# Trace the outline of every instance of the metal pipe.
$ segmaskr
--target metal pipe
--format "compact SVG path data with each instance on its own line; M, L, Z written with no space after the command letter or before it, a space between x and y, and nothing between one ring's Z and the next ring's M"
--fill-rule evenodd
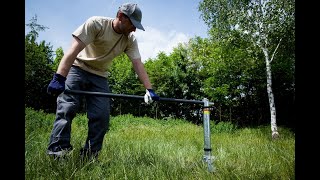
M108 93L100 92L93 92L77 90L70 90L66 89L64 92L64 93L69 94L75 94L90 95L105 96L110 97L125 98L136 99L140 99L144 100L144 96L133 95L121 94ZM185 103L200 104L204 104L204 102L199 100L189 100L183 99L167 98L161 97L160 96L159 101L176 102Z
M208 166L208 170L209 172L213 172L214 170L213 163L212 165L213 157L212 155L211 157L211 142L210 125L210 112L209 103L208 99L204 98L203 100L204 104L203 111L203 118L204 136L204 161L207 162Z

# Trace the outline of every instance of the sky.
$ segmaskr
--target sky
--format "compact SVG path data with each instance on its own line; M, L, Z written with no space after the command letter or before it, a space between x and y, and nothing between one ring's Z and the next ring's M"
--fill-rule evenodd
M25 0L25 24L30 23L31 18L37 16L37 23L48 28L43 31L39 32L38 42L43 40L53 46L54 52L57 48L62 47L65 53L71 44L72 37L71 35L74 30L92 16L98 16L115 17L118 9L121 4L128 2L137 3L142 12L142 21L145 31L138 29L134 33L137 39L140 52L143 62L149 58L155 58L161 50L169 55L178 44L186 42L191 38L198 36L205 38L207 37L207 26L202 19L198 10L199 0L114 0ZM30 29L26 25L25 30L25 34L29 33Z

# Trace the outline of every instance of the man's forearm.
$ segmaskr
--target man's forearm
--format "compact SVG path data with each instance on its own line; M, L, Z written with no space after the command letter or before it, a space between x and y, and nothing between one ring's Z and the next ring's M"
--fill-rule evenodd
M57 70L57 73L62 75L62 76L66 77L70 69L78 54L83 48L84 50L85 44L81 42L81 40L76 37L73 37L72 44L70 48L66 54L65 54L61 60Z
M57 73L62 75L62 76L66 77L74 61L73 57L71 56L65 56L62 58L57 70Z
M151 83L149 79L149 77L145 69L143 64L140 59L138 60L133 60L133 65L134 69L138 76L140 80L143 84L146 89L152 89L152 87Z

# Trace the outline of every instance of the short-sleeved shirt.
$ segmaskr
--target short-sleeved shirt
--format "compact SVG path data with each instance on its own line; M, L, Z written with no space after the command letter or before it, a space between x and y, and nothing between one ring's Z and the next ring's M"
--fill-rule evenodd
M112 26L112 21L115 19L113 18L98 16L93 16L88 19L72 33L72 35L78 37L86 46L78 55L73 65L77 66L84 70L100 76L107 77L108 75L108 70L112 64L112 60L123 52L132 60L136 59L141 58L137 42L136 37L131 33L127 36L123 34L119 34L115 32Z

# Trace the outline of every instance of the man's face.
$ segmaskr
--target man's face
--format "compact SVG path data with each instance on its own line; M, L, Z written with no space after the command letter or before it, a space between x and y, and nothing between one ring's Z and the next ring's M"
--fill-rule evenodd
M122 17L120 29L124 35L125 34L127 36L132 32L136 31L136 28L132 23L129 17L128 17L124 14L122 14Z

